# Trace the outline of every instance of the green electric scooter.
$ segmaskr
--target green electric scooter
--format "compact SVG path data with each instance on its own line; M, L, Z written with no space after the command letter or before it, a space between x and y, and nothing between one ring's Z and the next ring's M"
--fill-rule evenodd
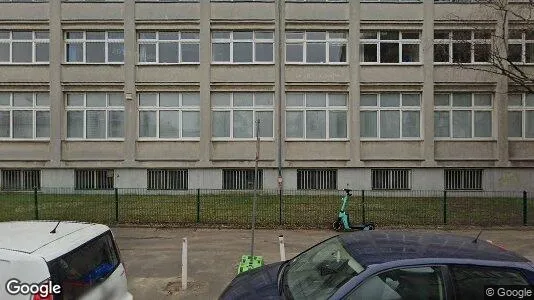
M371 222L372 223L366 223L355 225L350 224L349 216L346 210L350 196L352 196L350 189L344 189L345 193L345 197L343 195L341 208L339 212L337 220L333 222L332 226L334 230L339 231L345 231L368 230L375 230L375 224Z

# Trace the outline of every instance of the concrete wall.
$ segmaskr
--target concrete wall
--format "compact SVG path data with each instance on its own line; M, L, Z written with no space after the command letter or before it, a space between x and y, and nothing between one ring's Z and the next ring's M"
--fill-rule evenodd
M74 188L75 185L74 180L74 169L41 169L41 188Z
M114 171L115 179L115 188L126 188L147 189L147 169L117 169Z
M219 169L190 169L188 172L188 185L189 189L222 189L222 171Z

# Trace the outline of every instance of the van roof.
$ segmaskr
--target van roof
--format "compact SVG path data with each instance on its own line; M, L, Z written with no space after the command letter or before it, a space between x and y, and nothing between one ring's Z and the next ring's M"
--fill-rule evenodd
M88 235L91 231L81 230L91 227L102 227L102 231L109 229L104 225L90 223L61 221L55 233L50 233L59 221L17 221L13 222L0 222L0 249L3 249L27 253L32 253L41 248L60 239L73 234L87 235L88 239L93 238L94 234Z

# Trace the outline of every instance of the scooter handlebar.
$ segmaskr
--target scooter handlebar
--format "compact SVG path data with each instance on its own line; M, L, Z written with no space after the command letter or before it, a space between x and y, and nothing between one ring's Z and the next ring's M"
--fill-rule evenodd
M353 190L347 189L345 188L344 190L348 196L352 196L351 191Z

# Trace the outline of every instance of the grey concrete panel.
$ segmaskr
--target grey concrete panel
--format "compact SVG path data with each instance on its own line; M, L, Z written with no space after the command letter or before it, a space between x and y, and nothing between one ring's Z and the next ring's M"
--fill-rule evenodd
M49 3L0 3L0 20L11 20L15 21L28 20L49 20Z
M41 188L74 188L74 169L41 169Z
M62 20L122 20L124 17L124 3L105 3L105 8L104 10L101 3L87 3L81 2L71 3L63 2L61 6L61 10Z
M124 188L147 189L147 169L116 169L114 173L115 177L115 181L114 183L116 188Z
M168 83L177 82L200 82L200 69L199 65L180 65L168 66L146 65L141 66L137 66L136 72L136 76L137 82L170 82Z
M62 141L62 160L67 161L118 161L124 159L123 146L123 142L111 141Z
M465 67L449 65L434 65L434 76L435 82L443 83L449 82L454 83L458 82L465 83L495 83L498 79L498 75L496 75L486 71L467 69L470 67ZM477 68L485 68L482 66L477 66Z
M321 20L338 21L349 20L349 3L291 3L287 2L285 7L286 15L286 20Z
M369 83L390 82L405 82L422 83L424 79L423 71L423 67L421 65L409 66L402 65L392 66L366 65L362 65L360 72L361 72L361 82Z
M338 170L338 189L349 188L355 190L371 190L371 173L370 169L358 168L343 168Z
M412 171L412 179L411 177L412 187L411 185L412 190L444 190L444 174L443 169L433 168L413 168Z
M483 189L490 191L514 191L518 192L518 196L524 190L531 192L534 192L534 181L531 179L534 175L534 170L530 169L522 169L500 168L495 168L491 169L485 169L483 175Z
M489 6L484 4L460 4L445 3L434 5L434 13L436 22L445 21L452 22L450 21L469 20L484 20L488 21L497 19L496 15L497 11ZM463 24L456 24L461 26L465 24Z
M327 65L322 66L316 65L286 65L286 78L285 78L287 82L319 82L323 83L327 82L332 83L346 83L350 81L349 65L341 65L337 66Z
M362 141L361 146L361 160L423 160L423 141Z
M18 83L24 83L45 82L45 83L49 81L49 65L2 65L0 68L0 82L7 83L5 82Z
M120 83L124 82L124 67L121 65L70 65L64 64L62 67L61 78L62 76L62 82L71 82L80 83L91 82Z
M464 160L497 160L497 156L496 141L435 141L435 154L436 160L455 160L459 161Z
M223 160L246 161L255 160L256 150L256 141L241 141L237 142L225 141L212 141L212 160ZM276 155L274 142L266 141L260 143L260 160L276 160Z
M350 146L349 142L325 141L310 141L304 142L292 141L290 142L286 142L286 151L285 156L288 161L313 161L344 160L350 160Z
M423 20L424 16L424 10L423 3L411 3L408 5L405 3L361 3L361 7L360 14L362 21L371 20L391 21L395 20L408 21L418 21Z
M135 8L136 20L196 20L200 19L200 7L199 3L167 3L161 2L159 3L136 3Z
M17 142L0 142L0 161L45 161L49 159L49 153L50 149L49 142L38 142L32 141L24 142L26 141Z
M223 3L211 2L211 18L214 20L273 20L275 19L275 3L260 3L249 2L239 3Z
M189 189L222 189L222 171L219 169L190 169L188 172L188 185Z
M137 149L136 160L166 160L191 161L199 160L199 142L165 141L137 141Z
M260 82L274 82L276 77L275 67L273 63L273 65L212 65L210 72L211 78L211 82L253 82L251 83Z
M509 141L509 152L510 160L533 160L534 158L534 141Z

